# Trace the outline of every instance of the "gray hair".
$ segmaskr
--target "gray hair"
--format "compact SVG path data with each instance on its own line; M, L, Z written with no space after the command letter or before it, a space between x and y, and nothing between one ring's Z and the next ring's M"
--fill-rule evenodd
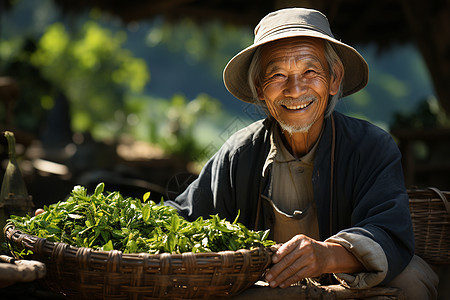
M249 66L248 73L248 83L253 96L254 103L258 105L268 114L268 110L265 101L259 101L258 93L256 86L260 85L262 72L260 63L261 51L262 47L258 47L255 52ZM328 63L329 68L331 76L335 77L335 66L339 67L344 70L343 64L336 51L332 43L325 40L325 57ZM325 113L325 117L329 117L334 110L339 100L342 96L343 90L343 80L339 87L338 93L329 97L329 101Z

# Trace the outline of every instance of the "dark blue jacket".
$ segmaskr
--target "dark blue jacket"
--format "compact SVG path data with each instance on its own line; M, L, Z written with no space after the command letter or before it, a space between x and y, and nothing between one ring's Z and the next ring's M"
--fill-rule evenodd
M334 111L332 118L325 119L325 127L315 155L312 180L317 208L320 236L323 240L341 231L364 235L380 244L386 255L388 263L388 271L383 283L389 282L405 268L414 254L414 240L408 202L408 197L404 184L401 162L401 155L396 144L388 133L368 122L345 116ZM165 203L175 206L183 216L190 220L215 214L232 221L240 211L239 221L251 229L260 230L265 228L260 195L265 194L270 183L271 174L262 174L263 166L270 148L270 134L269 130L272 119L258 121L239 131L229 138L215 155L209 160L196 180L174 201Z

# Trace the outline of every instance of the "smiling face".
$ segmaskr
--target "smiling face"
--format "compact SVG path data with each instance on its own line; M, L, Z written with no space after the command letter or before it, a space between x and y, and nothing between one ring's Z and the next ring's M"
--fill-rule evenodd
M338 93L341 76L331 76L328 63L325 56L324 40L305 37L294 38L284 39L267 44L262 47L260 60L262 73L260 86L258 90L259 99L265 101L271 115L276 119L283 129L291 134L299 132L308 132L313 126L321 128L329 96Z

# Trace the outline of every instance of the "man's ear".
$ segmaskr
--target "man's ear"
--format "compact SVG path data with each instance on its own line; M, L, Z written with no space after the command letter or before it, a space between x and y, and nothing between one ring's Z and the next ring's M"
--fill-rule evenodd
M344 69L342 65L335 65L334 68L333 73L335 73L331 76L330 83L330 95L334 95L338 93L344 74Z

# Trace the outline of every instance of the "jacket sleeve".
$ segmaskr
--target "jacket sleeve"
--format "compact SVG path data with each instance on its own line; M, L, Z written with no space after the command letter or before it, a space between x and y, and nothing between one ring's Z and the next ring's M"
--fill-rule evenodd
M371 130L353 151L351 161L348 165L349 181L344 184L352 184L351 195L345 195L352 199L351 227L340 231L352 234L359 234L372 239L382 247L387 260L388 266L387 273L382 283L386 283L390 281L404 269L414 255L414 240L407 192L404 183L400 151L390 135L381 130ZM345 173L339 176L346 176Z

